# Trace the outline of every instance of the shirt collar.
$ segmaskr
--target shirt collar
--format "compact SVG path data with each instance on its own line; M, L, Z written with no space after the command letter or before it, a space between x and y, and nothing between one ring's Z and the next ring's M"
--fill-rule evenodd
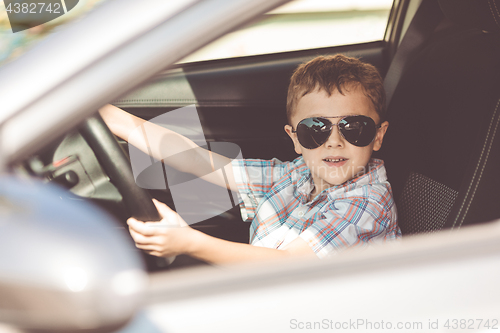
M366 172L340 185L335 185L323 191L314 199L318 199L324 196L328 195L341 189L345 192L350 191L365 185L387 181L386 171L382 160L372 158L368 163ZM297 195L303 203L308 202L309 195L314 188L310 169L306 166L302 156L301 156L294 161L303 166L292 172L292 180L297 182L296 190L295 191Z

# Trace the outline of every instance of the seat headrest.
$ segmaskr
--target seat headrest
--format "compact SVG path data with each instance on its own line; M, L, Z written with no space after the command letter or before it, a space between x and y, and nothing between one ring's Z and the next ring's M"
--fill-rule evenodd
M500 32L500 0L439 0L440 6L444 14L449 20L458 25L478 28L490 32Z

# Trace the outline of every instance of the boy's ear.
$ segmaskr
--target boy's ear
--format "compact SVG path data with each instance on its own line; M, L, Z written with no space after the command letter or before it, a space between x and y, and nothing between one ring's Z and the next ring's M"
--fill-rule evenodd
M374 140L373 151L377 151L381 148L384 136L386 132L389 125L388 121L384 121L378 129Z
M302 155L302 147L298 141L297 136L297 134L292 132L292 127L289 125L285 125L284 128L286 132L292 140L294 145L295 152L300 155L301 153Z

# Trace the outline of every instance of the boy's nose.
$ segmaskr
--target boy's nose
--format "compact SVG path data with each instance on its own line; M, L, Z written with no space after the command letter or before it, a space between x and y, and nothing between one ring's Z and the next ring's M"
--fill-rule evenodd
M331 133L328 139L324 145L328 148L342 148L345 144L343 136L341 135L337 126L338 125L334 125L332 129Z

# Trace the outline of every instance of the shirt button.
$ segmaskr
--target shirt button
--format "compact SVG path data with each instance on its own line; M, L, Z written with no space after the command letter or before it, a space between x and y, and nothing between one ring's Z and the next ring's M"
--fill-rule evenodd
M304 216L304 212L302 211L301 210L298 214L299 217L303 217Z

